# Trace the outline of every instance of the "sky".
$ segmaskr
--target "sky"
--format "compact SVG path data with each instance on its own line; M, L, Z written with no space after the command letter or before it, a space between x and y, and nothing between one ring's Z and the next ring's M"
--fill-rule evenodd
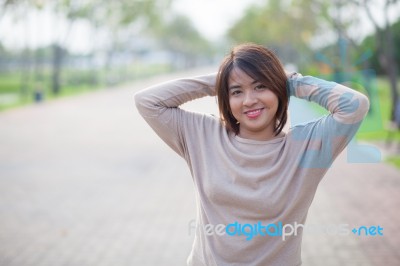
M212 40L219 39L226 31L236 20L240 18L248 6L255 4L265 3L265 0L193 0L176 0L173 4L173 9L178 12L186 15L191 19L198 30L206 37Z

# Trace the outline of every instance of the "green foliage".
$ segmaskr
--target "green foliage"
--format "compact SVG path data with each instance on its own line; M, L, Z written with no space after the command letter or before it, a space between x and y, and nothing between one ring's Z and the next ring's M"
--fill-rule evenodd
M390 102L390 94L389 85L388 81L384 78L378 78L375 85L376 87L376 91L373 95L369 95L370 100L371 104L371 108L374 113L367 116L366 120L363 126L363 130L360 130L358 135L361 139L370 140L386 140L388 133L388 125L390 118L390 113L391 109ZM400 131L398 131L395 136L396 140L400 141ZM400 84L400 80L398 83Z
M392 156L388 158L387 157L386 161L400 169L400 156Z
M99 80L98 73L97 73L93 70L88 70L84 71L80 70L71 70L67 72L69 73L65 73L65 78L64 84L68 86L72 86L74 87L82 85L82 84L87 85L93 87L97 87L95 86L99 85Z
M4 73L0 73L0 94L11 93L18 93L20 88L19 76L17 73L9 72L2 72Z
M169 49L177 52L190 53L194 53L203 52L206 47L207 49L207 42L199 33L192 24L192 22L186 17L182 15L177 15L168 23L163 27L162 27L158 33L162 44Z
M164 48L173 53L177 57L184 61L184 67L191 67L196 65L197 61L203 58L208 57L213 54L213 50L210 44L198 31L193 25L188 17L181 15L175 15L171 20L162 25L160 25L152 32L159 40L159 44Z
M300 64L304 61L308 61L310 53L309 43L318 25L314 15L315 10L313 9L309 0L296 1L286 2L288 1L271 0L262 6L256 5L249 7L244 13L241 19L236 22L228 31L228 37L236 43L253 42L267 46L276 51L282 61Z
M379 62L376 40L375 34L368 36L364 38L360 45L360 49L365 50L369 50L373 51L371 58L368 60L371 68L375 69L376 70L378 74L386 74L381 65ZM395 50L394 53L395 60L400 63L400 20L397 21L397 22L390 26L393 36L394 42L394 46L393 46Z

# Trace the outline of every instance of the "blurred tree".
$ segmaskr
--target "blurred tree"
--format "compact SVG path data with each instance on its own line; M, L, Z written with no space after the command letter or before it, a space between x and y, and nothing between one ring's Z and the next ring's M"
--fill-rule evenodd
M319 21L326 24L323 29L327 33L334 33L336 39L336 43L325 45L324 50L330 52L335 55L329 57L329 61L334 61L329 64L335 76L334 77L335 81L339 82L343 82L347 80L346 73L351 72L353 66L349 59L358 55L351 55L357 52L358 45L356 39L360 36L351 36L348 32L349 27L359 22L359 17L355 15L358 12L354 6L348 5L348 1L342 0L335 0L331 1L325 0L313 0L314 4L318 6L320 10L324 10L319 15Z
M389 10L392 8L396 8L395 4L398 4L399 0L385 0L381 2L383 5L381 11L376 6L376 2L369 0L352 0L351 2L355 5L364 9L369 19L374 26L375 30L375 42L378 56L378 60L382 68L388 76L390 84L392 100L391 116L391 120L395 120L395 110L399 101L397 84L399 64L395 56L395 41L393 32L393 28L389 20ZM383 25L378 24L378 11L384 20Z
M13 6L14 2L16 2L19 0L1 0L0 3L0 20L1 20L10 6Z
M375 51L370 60L363 60L364 67L369 69L368 64L374 64L379 63L380 67L389 79L391 91L392 101L391 119L394 119L395 107L399 99L398 94L397 79L399 66L396 57L396 48L394 31L395 27L392 27L389 18L389 12L399 8L399 0L385 0L381 1L371 0L352 0L348 1L340 0L335 0L331 2L330 12L326 14L325 18L336 32L338 37L337 45L341 59L351 58L346 54L350 52L349 46L343 49L343 39L348 44L352 44L355 55L362 58L367 52L371 48ZM358 20L356 14L363 10L373 26L375 30L374 37L367 38L360 44L361 35L357 35L357 31L352 30L352 35L349 33L351 28L359 27L361 21ZM344 73L348 72L347 61L343 61L338 64L339 68L334 70L337 73ZM320 4L327 4L326 0L314 0ZM338 81L346 78L341 76ZM383 23L378 22L383 18Z
M228 30L228 36L235 42L253 42L266 45L275 50L284 61L301 64L304 59L310 50L309 45L318 26L316 18L320 10L317 10L312 0L288 1L271 0L262 6L254 5L247 9L242 17Z
M76 21L80 19L88 19L91 10L97 6L101 4L99 0L54 0L49 5L54 11L58 17L63 17L67 19L68 25L66 32L61 32L56 29L55 28L53 32L57 35L52 46L53 51L52 70L52 84L51 89L53 94L56 95L60 93L61 87L61 76L64 58L67 52L66 48L66 44L69 39L71 31ZM56 27L58 26L55 22L52 26Z
M175 59L173 61L175 68L188 68L196 66L201 59L208 57L212 54L212 49L209 42L203 37L201 35L186 16L180 15L176 15L167 23L158 25L153 32L160 40L160 44L174 55Z
M20 69L21 70L20 75L21 82L20 83L20 94L24 100L28 98L29 94L32 86L31 73L35 64L33 64L34 59L33 58L32 49L29 42L30 42L29 38L25 38L25 49L21 52L19 60L23 62L23 63ZM0 15L0 19L5 15L7 11L11 13L11 17L15 20L23 20L28 12L32 7L36 8L40 7L40 1L26 0L28 1L20 0L4 0L2 3L2 12ZM26 24L24 28L27 37L28 35L28 29Z
M371 34L364 38L361 44L360 45L362 50L372 50L373 52L369 61L370 61L371 67L380 75L384 75L385 71L379 62L376 40L375 34ZM398 62L400 62L400 20L398 20L398 21L390 26L392 28L394 43L394 60Z
M107 31L110 33L108 54L111 58L118 44L120 33L132 26L132 24L140 20L141 23L148 27L161 24L160 20L167 9L171 0L123 0L117 1L95 0L55 0L51 1L39 0L4 0L0 2L3 11L6 7L15 9L23 7L26 15L29 9L41 9L45 8L50 9L55 13L57 17L66 19L68 23L68 27L67 31L59 31L59 24L53 23L55 38L53 45L52 76L52 90L53 94L59 94L61 87L61 73L64 60L67 42L69 41L71 30L77 20L86 20L93 24L95 28ZM29 80L29 77L24 76L23 80ZM27 76L30 72L24 71ZM26 55L32 57L31 53ZM98 45L94 42L93 46Z
M132 41L134 34L144 28L149 31L162 25L164 16L170 6L172 0L127 0L115 1L97 0L103 3L97 4L91 8L88 18L92 23L96 27L102 30L106 30L110 36L106 54L106 62L105 66L106 80L109 83L114 83L118 78L113 75L110 71L115 54L123 47L129 45ZM130 47L124 47L128 49Z

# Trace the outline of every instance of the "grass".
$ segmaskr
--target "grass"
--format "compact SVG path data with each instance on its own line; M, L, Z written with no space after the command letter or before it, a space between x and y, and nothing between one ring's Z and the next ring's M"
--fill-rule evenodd
M392 145L400 145L400 130L395 130L389 126L391 107L391 99L389 85L390 87L388 80L383 78L377 78L377 93L374 99L370 99L373 113L368 115L362 127L357 135L357 139L369 141L374 141L385 142L389 140L392 142ZM385 157L385 161L395 166L400 169L400 154L394 154L396 155L391 155L386 158ZM398 82L398 87L400 87L400 82Z
M400 141L400 131L391 129L389 125L391 108L390 85L388 79L379 76L371 86L372 89L369 95L370 103L370 109L368 114L360 128L356 136L356 139L366 141L384 143L390 139L393 145L397 145ZM383 159L384 160L400 169L400 154L395 154Z
M388 126L390 119L391 104L389 84L387 80L382 78L377 78L377 93L372 97L370 96L371 107L369 113L362 126L358 135L359 139L370 140L386 140L390 131ZM392 137L395 141L400 141L400 133L399 131L393 132Z
M391 164L395 166L400 169L400 156L391 156L387 158L386 161Z
M41 70L41 72L35 76L32 73L23 78L21 70L17 71L12 71L0 73L0 112L10 109L26 105L35 103L35 92L39 87L44 101L52 100L63 97L68 97L90 92L94 90L102 89L112 87L143 78L170 71L169 65L150 65L136 64L134 65L111 69L93 70L71 69L64 69L61 78L61 87L60 91L56 96L51 90L51 73L50 69Z
M12 72L14 73L0 73L0 94L11 93L18 92L21 86L20 85L20 81L19 83L20 78L18 74L19 73Z

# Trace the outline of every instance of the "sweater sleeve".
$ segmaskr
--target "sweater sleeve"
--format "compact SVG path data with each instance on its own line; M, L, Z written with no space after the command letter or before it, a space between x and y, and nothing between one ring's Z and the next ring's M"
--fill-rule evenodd
M192 78L180 79L174 80L159 84L137 92L134 96L137 109L141 115L163 141L171 147L176 152L183 157L186 150L185 137L183 133L185 132L184 128L189 120L193 120L193 116L200 115L195 113L181 109L179 106L189 101L202 97L215 95L215 86L216 74L209 74L211 75L200 76Z
M306 151L302 156L301 167L318 168L326 168L330 166L334 160L347 145L356 133L369 108L369 101L366 96L358 92L340 84L309 76L303 76L299 74L294 74L288 81L289 94L292 96L314 102L328 110L331 113L322 117L316 121L311 122L304 125L296 126L293 137L297 141L306 143Z

